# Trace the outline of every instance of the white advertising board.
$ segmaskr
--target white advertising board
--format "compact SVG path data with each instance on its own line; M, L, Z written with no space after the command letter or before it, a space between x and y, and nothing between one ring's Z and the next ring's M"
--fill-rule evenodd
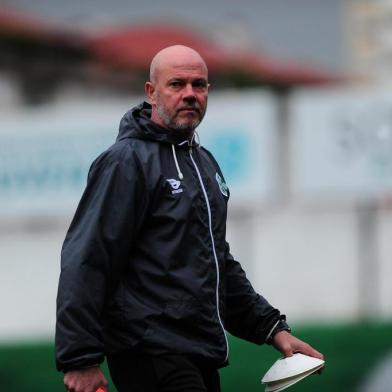
M142 100L138 98L120 102L92 103L81 102L70 105L65 104L9 114L2 114L2 123L0 133L0 215L67 215L75 209L84 188L89 167L93 159L113 143L117 135L119 121L124 112ZM272 174L275 131L275 107L273 97L258 91L238 94L211 94L208 111L204 121L198 130L202 144L211 150L220 164L230 187L236 200L240 202L256 199L271 199L274 188L274 179Z
M0 137L0 215L68 215L76 206L86 182L87 173L92 160L102 151L113 142L116 135L116 127L118 123L118 109L106 105L104 113L90 106L81 104L50 107L10 114L8 118L3 115Z
M292 144L291 157L292 191L295 196L317 199L333 197L337 198L362 199L376 198L392 195L392 94L388 91L342 89L336 90L309 90L298 91L291 98L290 117Z

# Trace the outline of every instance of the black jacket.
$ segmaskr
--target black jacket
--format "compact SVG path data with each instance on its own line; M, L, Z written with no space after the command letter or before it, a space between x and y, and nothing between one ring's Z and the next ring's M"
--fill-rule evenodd
M226 241L226 222L229 193L218 165L209 152L181 134L170 132L150 121L150 105L144 103L125 114L120 124L120 131L116 143L95 160L90 169L87 186L65 239L62 251L61 271L57 301L56 348L57 369L65 371L102 362L105 354L114 354L126 351L153 354L178 353L200 356L220 367L227 362L228 346L225 330L236 336L259 344L263 343L281 314L254 291L239 263L233 259Z

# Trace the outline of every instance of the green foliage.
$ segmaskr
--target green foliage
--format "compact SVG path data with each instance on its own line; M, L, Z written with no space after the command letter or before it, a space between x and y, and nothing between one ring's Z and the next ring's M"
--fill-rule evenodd
M294 326L294 332L296 336L308 342L324 354L326 358L326 368L322 375L312 375L289 389L293 392L315 392L348 392L355 391L366 376L387 353L392 350L392 324L382 324L370 323L365 324L314 326ZM63 392L62 375L55 370L53 345L49 343L30 343L32 344L4 345L0 346L0 389L9 392ZM240 391L251 392L256 391L261 392L265 388L259 383L262 376L280 355L276 350L269 346L258 346L230 337L230 365L226 368L221 370L222 392L236 392ZM105 365L104 372L109 376ZM115 391L112 384L110 391Z

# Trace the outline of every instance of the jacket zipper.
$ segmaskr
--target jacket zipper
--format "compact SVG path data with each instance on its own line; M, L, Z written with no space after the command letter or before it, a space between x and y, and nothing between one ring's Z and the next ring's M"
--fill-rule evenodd
M202 190L205 200L207 208L208 215L209 231L212 245L213 253L216 269L217 278L216 281L216 301L217 313L218 319L224 335L226 346L226 354L225 361L227 360L229 352L229 348L227 336L221 319L219 308L219 289L220 277L218 261L215 247L215 243L212 228L212 218L210 206L206 190L198 167L193 158L192 147L190 147L189 152L190 158L195 168Z

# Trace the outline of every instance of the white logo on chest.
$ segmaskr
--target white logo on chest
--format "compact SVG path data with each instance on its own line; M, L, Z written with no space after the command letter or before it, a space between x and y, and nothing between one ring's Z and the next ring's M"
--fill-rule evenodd
M180 188L181 184L181 181L174 179L167 179L166 181L170 184L171 188L172 188L171 193L174 194L183 192L183 190L184 189Z

